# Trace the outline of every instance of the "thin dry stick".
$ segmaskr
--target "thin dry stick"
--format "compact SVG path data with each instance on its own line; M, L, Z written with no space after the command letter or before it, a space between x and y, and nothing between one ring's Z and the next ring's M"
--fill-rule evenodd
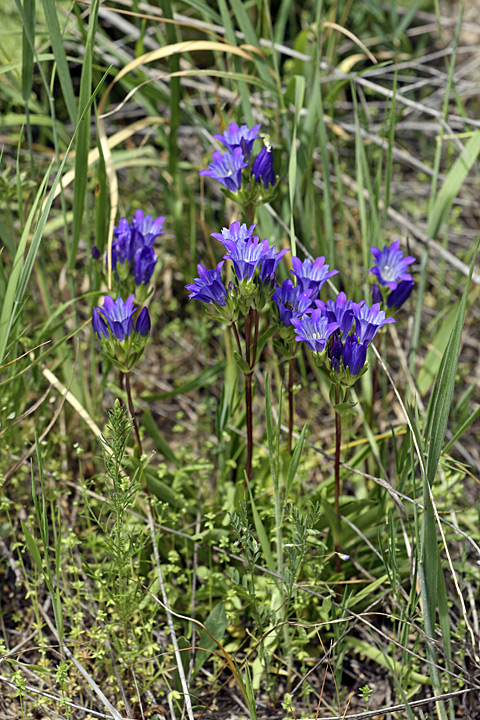
M189 720L194 720L190 695L186 680L179 648L175 632L173 620L171 613L169 609L168 600L163 579L155 532L155 528L150 506L147 507L148 522L152 539L154 556L157 569L158 577L161 589L163 602L165 609L174 651L178 671L183 691L185 707Z

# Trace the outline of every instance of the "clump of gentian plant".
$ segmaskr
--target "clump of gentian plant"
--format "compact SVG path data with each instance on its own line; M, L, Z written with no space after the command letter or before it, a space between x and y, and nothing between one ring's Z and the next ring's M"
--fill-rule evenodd
M150 284L158 259L153 247L156 238L164 232L162 228L165 217L162 216L154 219L152 215L145 215L143 211L139 209L135 214L133 220L129 223L126 218L121 218L118 225L114 227L114 239L112 243L111 256L107 251L105 255L105 264L108 275L110 266L116 280L118 293L124 297L131 294L135 294L135 300L142 306L153 291ZM92 254L95 259L100 259L103 255L95 245L92 250Z
M222 185L225 195L241 206L248 221L252 222L255 215L255 208L259 205L270 201L276 196L277 180L273 166L273 150L267 135L263 137L263 146L258 154L254 158L253 151L254 142L260 137L261 124L255 125L251 129L246 125L239 126L235 123L230 123L228 130L224 131L222 135L214 135L226 148L225 152L214 151L209 167L199 172L200 176L208 176L218 181Z
M134 304L134 295L132 294L125 301L120 297L115 300L109 295L105 296L103 306L94 307L92 315L92 326L102 345L106 355L112 363L120 372L120 386L122 390L124 380L128 400L129 410L131 415L140 456L142 453L142 445L133 405L130 381L130 372L140 359L143 354L151 328L151 322L148 310L145 306L140 312Z
M341 423L342 413L350 411L352 404L348 402L350 390L357 380L367 369L367 349L377 333L383 326L396 321L392 318L388 318L378 303L368 306L364 300L357 302L347 299L345 292L340 292L334 301L330 299L325 303L321 300L315 300L315 309L307 311L303 316L291 318L291 322L295 331L295 341L307 343L315 363L327 376L332 384L333 406L335 414L335 513L339 519ZM336 569L340 570L338 538L335 542L336 558Z
M314 308L315 302L318 298L322 287L327 280L337 274L337 270L329 270L329 265L325 264L325 257L321 256L313 260L307 259L302 262L299 257L293 256L292 261L293 268L291 272L296 280L296 285L289 279L285 280L282 285L277 287L273 295L273 299L278 313L278 326L281 342L276 344L282 354L288 361L289 365L288 382L288 404L289 412L288 451L292 452L292 445L294 410L294 397L293 393L294 379L295 357L299 346L295 340L294 320L298 319Z
M246 471L247 477L251 476L253 446L252 378L258 358L258 350L273 332L275 328L269 328L263 336L259 337L260 314L273 294L275 283L275 273L280 261L287 251L286 249L278 251L275 246L270 246L268 239L261 240L253 233L256 226L235 222L220 232L211 234L224 246L225 252L223 259L232 261L233 277L226 288L221 275L224 261L220 262L215 269L209 270L198 264L199 277L186 287L190 292L190 299L194 298L214 306L212 315L232 328L236 344L235 359L245 378L245 394L247 437L247 456ZM243 343L240 335L239 324L241 318L243 326Z

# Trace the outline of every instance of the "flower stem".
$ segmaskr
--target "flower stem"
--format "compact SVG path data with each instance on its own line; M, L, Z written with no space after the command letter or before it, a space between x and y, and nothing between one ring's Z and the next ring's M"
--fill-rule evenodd
M233 330L234 335L236 342L239 355L242 357L242 351L239 333L238 334L238 329L235 321L234 321L231 326Z
M251 477L252 462L253 450L253 421L252 398L252 376L256 358L258 335L258 313L251 307L245 317L245 358L250 368L250 372L245 374L245 397L246 415L247 437L247 454L246 473L249 480ZM254 327L254 337L252 346L252 324Z
M127 394L128 404L129 411L131 416L135 434L137 444L139 451L140 456L142 456L143 452L142 444L139 431L138 425L136 419L134 407L132 397L130 381L130 377L129 373L123 373L125 380L125 385Z
M341 437L341 416L339 412L335 411L335 486L335 512L337 516L337 532L339 532L340 526L339 497L340 499L340 459ZM338 537L334 540L335 558L335 568L336 572L341 572L341 562L339 554L339 546ZM340 401L339 385L335 385L335 404L338 405Z
M291 357L289 360L288 389L288 403L289 415L288 419L289 423L288 428L288 451L291 456L292 453L292 443L294 419L294 396L293 392L294 378L295 361L295 357Z
M375 366L374 366L372 387L371 404L369 413L368 422L369 427L373 430L374 424L374 409L375 399L377 391L378 385L379 363L378 357L376 357ZM365 468L367 475L370 474L369 458L367 457L365 460ZM367 483L369 482L367 479Z

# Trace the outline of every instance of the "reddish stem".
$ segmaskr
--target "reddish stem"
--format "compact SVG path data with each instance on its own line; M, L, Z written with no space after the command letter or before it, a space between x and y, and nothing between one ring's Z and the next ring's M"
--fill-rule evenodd
M337 516L337 532L340 527L340 513L339 509L340 487L340 459L341 437L341 415L335 410L335 512ZM338 538L334 541L335 557L335 566L336 572L341 572L341 562L339 554L340 547L339 546ZM340 401L338 386L335 386L335 404L338 405Z
M133 404L130 381L129 373L125 373L124 376L128 402L129 411L131 416L135 434L140 456L142 456L143 452L141 440L138 425L136 419L135 412Z

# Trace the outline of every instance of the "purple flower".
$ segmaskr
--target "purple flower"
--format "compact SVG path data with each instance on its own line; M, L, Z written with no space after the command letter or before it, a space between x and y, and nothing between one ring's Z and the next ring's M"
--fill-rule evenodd
M328 355L331 361L331 367L336 373L340 372L340 361L342 358L344 345L337 330L333 335L329 343L328 350Z
M314 300L318 297L321 288L327 279L340 272L336 270L329 271L329 266L325 264L325 257L321 256L312 261L306 258L303 262L296 256L292 257L293 270L291 271L297 278L302 291L312 290Z
M385 311L380 310L380 303L373 304L371 308L363 301L360 303L353 303L353 307L355 318L355 332L358 340L361 344L368 345L373 339L378 330L387 323L395 322L394 318L385 318Z
M259 278L260 283L265 283L269 284L273 287L275 280L275 273L279 263L282 258L288 251L288 249L283 249L277 252L277 248L274 246L264 255Z
M292 326L291 321L293 317L298 318L305 314L307 310L311 307L311 299L312 291L307 291L302 293L299 286L294 286L290 279L286 279L281 286L277 288L272 297L276 304L278 309L279 317L280 322L286 327Z
M95 260L99 260L101 257L102 256L100 251L96 245L93 245L91 252L92 258Z
M337 296L335 300L328 300L324 312L326 315L329 322L339 322L339 329L345 339L351 329L354 319L353 302L350 300L347 301L346 296L344 292L340 292ZM317 301L319 307L321 301Z
M196 299L206 303L215 303L220 306L226 306L227 292L221 277L221 269L224 263L222 260L215 269L208 270L202 265L197 265L199 277L194 279L193 283L185 286L190 292L189 299Z
M224 131L222 135L214 135L213 137L223 143L229 152L233 152L238 146L247 158L250 158L251 152L254 142L259 136L260 124L254 125L250 130L246 125L238 126L236 122L229 123L228 130Z
M162 226L166 216L160 216L154 220L152 215L145 216L142 210L138 209L130 225L131 230L134 230L142 236L141 244L152 247L156 237L164 233Z
M145 247L152 247L157 236L163 233L162 227L165 217L163 216L153 219L152 215L145 216L142 210L138 209L133 219L129 224L126 218L121 218L118 225L114 227L114 231L115 239L112 245L112 267L116 268L117 264L133 263L137 252Z
M382 304L383 302L383 297L380 289L377 284L373 284L371 289L372 303L377 303Z
M268 239L260 241L258 236L252 236L245 242L240 241L236 242L229 239L224 239L224 245L228 252L223 258L232 260L236 276L239 282L246 280L251 280L258 271L259 282L262 283L266 282L273 283L276 267L287 250L277 251L276 247L270 247Z
M149 334L151 327L151 322L148 310L145 306L138 316L135 327L137 334L145 338Z
M326 317L319 308L314 310L311 314L305 315L301 318L296 318L292 317L291 324L296 330L296 342L305 341L313 353L322 353L325 349L327 340L330 336L339 326L338 322L330 323Z
M398 284L396 289L390 292L387 298L387 307L392 308L399 309L409 297L413 289L414 285L414 281L404 280Z
M376 262L370 272L377 276L379 284L388 286L391 290L395 290L399 282L403 280L414 280L406 270L411 263L415 262L415 258L410 256L404 257L403 253L400 249L400 245L399 241L394 241L390 247L385 245L382 250L375 248L370 248Z
M213 152L213 162L209 164L208 169L201 170L199 174L209 176L217 180L230 191L235 193L239 190L241 183L242 169L248 165L241 148L237 146L232 153L227 151L223 155L217 151Z
M94 307L92 315L92 325L94 331L101 340L102 334L106 339L109 334L108 327L98 307Z
M218 240L221 243L225 245L225 240L236 243L240 241L246 242L250 238L253 236L253 231L256 226L254 223L249 228L244 222L241 226L239 222L233 222L228 229L224 227L220 233L211 233L211 236Z
M258 182L262 181L266 189L270 185L275 185L276 179L275 173L273 167L273 155L271 146L264 146L258 155L255 159L252 166L252 173L256 181Z
M134 299L134 295L130 295L125 302L120 296L115 302L109 295L105 295L103 307L97 307L93 309L92 322L94 330L100 338L102 334L107 338L109 329L116 339L123 342L127 336L131 335L133 317L136 309L133 305Z
M344 368L349 370L353 376L358 374L363 368L365 366L367 350L367 345L358 343L357 335L353 334L347 337L343 350L343 356L342 356Z
M114 231L115 239L112 244L112 267L115 268L118 261L121 265L126 262L129 263L133 260L133 251L132 234L130 225L125 218L121 218L118 227L114 225Z
M146 286L149 283L154 271L157 260L157 256L152 247L146 246L137 250L135 254L133 267L135 280L136 285L141 285L143 282Z

